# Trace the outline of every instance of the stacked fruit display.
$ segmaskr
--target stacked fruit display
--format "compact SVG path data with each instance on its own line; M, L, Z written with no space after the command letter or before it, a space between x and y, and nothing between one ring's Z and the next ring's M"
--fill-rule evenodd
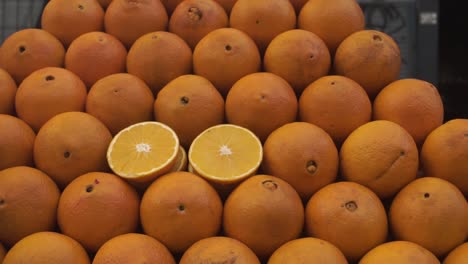
M399 79L401 60L398 44L384 32L365 29L364 14L355 0L112 0L50 0L42 13L42 29L22 29L6 39L0 49L0 263L205 263L361 263L427 263L468 264L468 119L444 120L444 105L436 87L422 79Z

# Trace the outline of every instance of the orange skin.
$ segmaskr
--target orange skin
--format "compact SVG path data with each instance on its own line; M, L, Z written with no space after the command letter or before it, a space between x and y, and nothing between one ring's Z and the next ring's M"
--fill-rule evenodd
M3 114L14 115L15 111L15 98L17 90L17 86L14 80L10 75L10 74L3 69L0 68L0 114Z
M0 145L2 146L0 150L0 155L2 158L0 161L0 170L16 166L33 166L33 148L36 136L33 130L22 120L16 117L10 115L0 114L0 127L5 128L0 131Z

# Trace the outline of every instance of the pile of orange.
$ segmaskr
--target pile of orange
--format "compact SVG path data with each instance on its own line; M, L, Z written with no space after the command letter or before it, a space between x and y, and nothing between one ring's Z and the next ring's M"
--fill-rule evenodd
M0 47L0 263L167 263L172 264L259 263L422 263L468 264L468 119L444 120L444 103L435 85L419 79L399 79L401 58L398 44L384 32L365 29L363 12L355 0L112 0L50 0L44 10L41 29L23 29L9 36Z

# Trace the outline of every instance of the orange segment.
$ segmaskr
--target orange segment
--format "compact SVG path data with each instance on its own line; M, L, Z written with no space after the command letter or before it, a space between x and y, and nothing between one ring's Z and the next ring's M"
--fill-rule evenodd
M262 145L257 136L247 129L236 125L228 124L221 124L207 129L195 138L189 150L189 162L194 171L209 180L220 183L231 183L236 182L256 173L263 157Z
M149 181L164 173L169 171L176 161L177 154L179 150L179 140L176 134L171 128L164 124L159 122L142 122L130 126L122 130L114 137L109 146L107 154L107 158L110 168L118 175L124 178L137 181Z

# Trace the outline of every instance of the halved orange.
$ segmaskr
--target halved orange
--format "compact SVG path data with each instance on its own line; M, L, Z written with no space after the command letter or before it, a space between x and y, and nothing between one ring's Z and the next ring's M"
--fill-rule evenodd
M176 162L179 149L179 140L175 132L168 126L162 123L153 121L143 122L132 125L122 130L114 137L109 146L107 153L107 159L110 167L114 173L131 182L136 183L146 183L150 182L159 176L170 171Z
M185 171L187 170L187 163L188 165L187 155L185 149L181 146L179 146L179 149L176 158L176 160L170 171L170 172Z
M230 124L220 124L207 129L197 136L193 141L190 147L188 155L189 163L194 172L213 183L220 184L228 184L237 183L250 176L255 174L261 163L263 155L262 145L258 137L251 131L243 127Z

